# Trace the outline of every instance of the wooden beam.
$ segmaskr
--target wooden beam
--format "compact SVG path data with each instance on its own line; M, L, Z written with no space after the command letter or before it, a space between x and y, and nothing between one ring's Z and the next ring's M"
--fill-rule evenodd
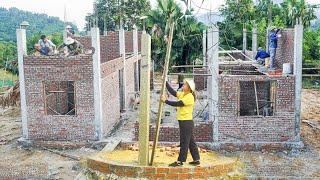
M161 96L164 95L165 89L165 85L168 72L169 64L171 53L172 42L174 27L174 22L168 21L171 22L169 29L170 28L169 38L166 51L165 63L164 67L161 91L159 101L158 112L156 124L156 130L153 142L152 154L151 155L150 165L152 165L154 160L155 152L158 141L159 132L160 130L160 126L163 109L163 104L164 104L161 100Z
M141 93L140 97L141 101L140 103L139 124L139 155L138 157L139 165L143 166L147 166L149 161L149 137L150 107L150 74L151 52L151 36L148 34L142 34L141 43L142 44L141 51L142 55L141 66Z

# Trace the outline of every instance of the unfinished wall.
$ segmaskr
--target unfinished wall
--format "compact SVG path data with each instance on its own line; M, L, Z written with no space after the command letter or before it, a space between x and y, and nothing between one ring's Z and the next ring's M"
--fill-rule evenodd
M100 38L100 49L101 49L100 53L101 63L103 63L117 58L120 57L119 42L119 32L117 31L109 31L107 34L107 36L101 35ZM80 37L75 37L79 42L83 44L86 49L88 49L92 47L91 40L91 36L82 36Z
M284 77L270 78L266 76L250 76L221 76L219 82L220 88L219 101L220 99L219 110L219 142L230 142L234 143L239 142L245 143L266 142L291 142L296 141L294 134L295 121L294 120L294 76ZM238 115L240 105L239 96L240 90L239 81L263 81L266 80L273 80L277 81L276 100L276 108L274 116L240 116Z
M276 68L278 68L282 69L284 63L291 63L293 66L294 60L294 29L285 29L281 31L280 32L281 36L282 37L278 38L278 48L277 48L275 64Z
M119 70L123 68L123 58L118 58L101 64L101 86L102 98L101 96L102 104L102 131L103 135L105 135L110 131L114 124L116 124L120 119L120 100L119 95L120 97L119 84Z
M26 91L27 111L29 139L34 140L66 140L70 141L79 140L96 140L94 125L94 113L93 80L93 74L92 55L80 55L72 57L64 58L53 56L25 56L24 59L25 84ZM74 81L75 95L76 99L75 103L76 109L76 115L72 116L66 115L46 115L44 93L44 82L58 82L60 81Z
M213 140L212 135L212 122L207 122L209 123L196 123L195 126L194 133L195 141L200 142L210 142ZM179 142L180 140L180 134L179 127L175 126L163 126L163 124L160 128L159 137L159 141L166 142ZM135 136L133 140L138 142L139 132L139 124L140 123L136 122L134 128L134 134ZM150 125L149 138L150 141L153 141L155 133L155 126Z
M133 32L131 31L125 31L125 50L126 54L133 53Z

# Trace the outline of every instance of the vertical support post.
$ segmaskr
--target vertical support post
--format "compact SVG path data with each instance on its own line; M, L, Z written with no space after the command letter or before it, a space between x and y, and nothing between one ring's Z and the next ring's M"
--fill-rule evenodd
M302 81L302 66L303 40L303 25L299 24L296 24L294 28L295 32L294 41L294 65L295 85L295 130L296 140L300 142L300 131L301 111L301 101Z
M133 28L133 47L134 55L137 56L138 56L138 31L136 25L134 25Z
M133 25L133 51L134 55L137 59L137 61L139 57L137 56L139 55L138 48L138 31L136 25ZM136 67L133 68L135 68L137 73L135 73L136 79L139 81L141 81L137 79L139 79L138 69L139 67L138 63L135 63ZM139 83L137 83L137 88L139 92L140 86L139 88Z
M24 29L18 29L16 30L17 40L18 62L19 74L19 78L20 98L21 109L22 123L22 134L23 138L28 139L28 128L27 123L28 125L27 114L26 95L25 91L25 87L24 68L23 62L24 60L24 55L27 55L26 40L26 30Z
M213 123L213 140L218 143L218 129L219 101L219 58L219 31L218 27L214 26L211 26L208 30L208 65L209 67L211 72L210 72L212 76L208 78L208 91L210 100L209 101L209 119L214 122Z
M95 127L95 136L99 141L102 137L102 120L101 122L102 116L102 111L101 92L101 82L100 65L101 61L100 60L100 35L99 28L95 27L94 26L91 30L92 45L95 49L95 51L93 55L93 68L94 94L94 101L95 119L94 123Z
M269 52L269 36L270 30L270 26L268 26L266 32L266 51Z
M254 59L257 53L258 46L257 39L257 26L258 25L254 24L252 32L252 59Z
M149 133L150 111L150 72L151 66L150 68L151 58L151 36L147 34L143 34L142 37L141 41L142 46L141 53L142 57L141 64L141 99L140 110L139 117L140 115L139 124L139 156L138 161L139 159L139 165L143 166L147 166L149 161Z
M174 27L174 23L173 21L172 23L170 19L169 22L171 22L170 26L169 40L167 45L165 61L164 69L162 78L162 84L161 88L160 97L160 99L163 94L164 96L166 82L168 71L170 58L171 54L172 42ZM156 126L156 130L153 143L153 147L151 156L150 165L152 165L154 160L155 152L157 146L159 133L163 109L163 105L164 103L159 99L158 113L157 116Z
M119 44L120 56L122 56L123 60L123 80L124 84L123 89L123 101L124 107L123 111L124 110L127 108L127 103L126 105L127 99L127 92L126 83L127 85L126 78L126 64L125 57L126 59L125 54L125 32L123 28L122 23L120 23L119 38Z
M203 30L203 37L202 41L203 53L203 65L207 65L207 57L206 59L207 55L207 34L206 30Z
M244 28L243 31L243 53L245 53L247 49L247 29Z

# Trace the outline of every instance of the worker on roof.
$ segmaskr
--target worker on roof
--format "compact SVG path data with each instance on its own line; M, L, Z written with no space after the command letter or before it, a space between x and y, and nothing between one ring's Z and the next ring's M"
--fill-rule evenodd
M75 32L72 27L73 26L67 25L66 27L67 37L72 37L75 33Z
M200 157L197 145L195 142L193 132L194 128L193 115L193 110L196 97L195 94L195 84L193 79L185 79L182 89L182 92L178 92L173 89L167 81L166 83L166 87L170 94L177 97L178 101L169 101L166 95L162 95L161 99L163 102L171 106L177 107L177 113L176 117L179 123L180 135L180 150L178 160L168 165L174 167L178 166L182 166L184 162L186 162L188 152L188 148L189 149L193 159L193 161L188 163L195 166L200 164Z
M281 30L275 27L272 27L271 30L269 37L269 46L270 62L269 69L272 70L276 69L275 68L274 65L275 61L276 53L278 38L282 36L277 33Z
M256 60L258 64L263 65L265 65L265 59L269 57L270 57L269 53L268 53L260 47L258 49L257 55L256 53L255 60Z
M54 49L55 51L56 46L53 42L52 44L52 41L45 36L47 35L41 35L41 39L38 42L38 43L40 46L40 51L41 55L45 55L47 56L51 54L54 54Z

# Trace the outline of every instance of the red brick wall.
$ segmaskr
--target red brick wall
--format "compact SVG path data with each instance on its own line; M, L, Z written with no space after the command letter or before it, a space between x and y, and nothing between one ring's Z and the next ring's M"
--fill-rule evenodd
M293 64L294 62L294 29L285 29L278 33L282 35L280 36L282 37L278 38L278 48L277 48L275 64L277 68L281 68L281 70L284 63L289 63Z
M28 128L29 138L32 140L95 140L94 115L93 69L92 60L92 56L84 55L64 58L54 56L41 56L37 57L33 56L24 56L24 63L25 81L27 108ZM46 81L74 81L75 89L76 107L77 111L76 116L57 116L45 115L43 84Z
M102 104L102 127L103 135L105 135L110 131L114 124L116 124L120 119L120 102L119 95L120 97L119 90L119 73L118 71L123 68L123 58L119 58L107 62L102 64L101 65L101 86L102 98L101 96Z
M133 32L131 31L125 31L125 52L128 53L133 53Z
M220 87L219 102L219 142L277 142L294 141L294 128L295 124L294 117L294 76L271 78L264 76L256 76L221 76L219 82ZM277 80L276 101L276 109L275 116L270 116L266 117L260 116L238 116L239 106L240 108L239 99L239 94L240 90L239 81L253 81L253 80L257 81L270 80Z
M208 122L210 123L196 123L195 126L194 133L195 141L200 142L212 142L213 138L212 137L212 122ZM168 142L178 142L180 141L179 136L180 138L179 131L179 127L175 126L161 126L160 129L159 137L159 141ZM135 129L134 134L135 136L133 140L138 142L139 132L139 124L137 121L135 124ZM155 126L150 126L149 137L150 141L153 141L155 133Z
M194 81L196 86L196 90L198 91L206 89L207 83L207 77L209 76L194 76ZM206 69L207 68L195 68L194 71L195 74L206 74L208 73Z
M100 38L100 53L101 63L103 63L117 58L120 57L119 42L119 32L117 31L111 31L107 33L107 36L101 35ZM84 36L80 37L75 37L79 42L83 44L86 49L87 47L87 49L92 47L91 40L91 36Z

